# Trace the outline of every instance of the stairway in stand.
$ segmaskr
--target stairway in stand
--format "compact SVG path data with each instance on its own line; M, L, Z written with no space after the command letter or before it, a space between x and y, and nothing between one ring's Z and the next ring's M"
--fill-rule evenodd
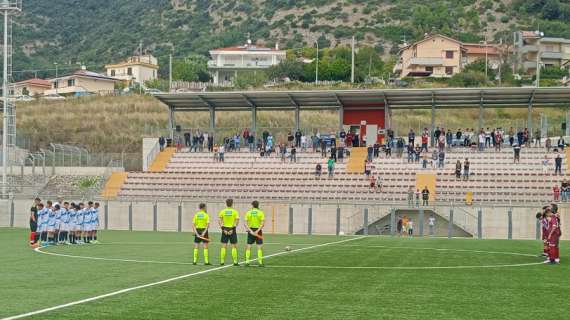
M365 166L365 162L367 158L367 147L353 147L347 164L346 171L349 173L357 173L361 174L364 173Z

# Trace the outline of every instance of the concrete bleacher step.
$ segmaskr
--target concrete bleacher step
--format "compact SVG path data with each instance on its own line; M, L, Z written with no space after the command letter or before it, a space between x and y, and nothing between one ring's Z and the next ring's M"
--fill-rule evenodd
M116 198L119 194L128 177L128 173L124 172L114 172L111 176L107 181L101 193L101 196L108 199Z
M350 154L349 160L346 167L346 171L350 173L363 173L365 168L365 162L367 158L367 147L353 147Z
M152 172L161 172L165 171L173 156L176 152L176 148L165 148L164 150L159 153L151 165L150 164L149 171Z

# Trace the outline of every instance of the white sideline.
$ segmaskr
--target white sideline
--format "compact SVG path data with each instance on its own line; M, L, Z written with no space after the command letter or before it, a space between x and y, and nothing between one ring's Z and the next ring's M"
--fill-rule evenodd
M483 265L461 266L432 266L416 267L396 266L392 267L372 266L330 266L308 265L277 265L267 266L267 268L290 268L313 269L362 269L367 270L371 269L384 270L422 270L445 269L475 269L496 268L519 267L538 265L542 265L545 263L543 261L539 262L516 264L494 265Z
M0 320L10 320L19 319L56 310L66 308L72 306L81 304L114 296L133 291L159 285L187 278L220 270L227 268L231 268L234 266L230 265L222 266L183 275L171 278L156 282L123 289L105 294L100 295L55 306L30 312L4 318ZM355 237L353 238L321 244L312 246L271 254L263 258L267 259L273 257L312 249L335 244L344 243L365 238L363 237ZM253 262L258 259L252 259Z

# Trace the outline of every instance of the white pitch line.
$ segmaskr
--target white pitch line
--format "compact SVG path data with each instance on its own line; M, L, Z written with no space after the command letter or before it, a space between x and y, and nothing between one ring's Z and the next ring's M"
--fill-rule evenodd
M127 288L96 296L59 305L47 308L12 316L1 319L2 320L10 320L19 319L61 309L102 299L141 289L155 286L200 275L209 273L227 268L231 268L234 266L230 265L222 266L187 274L159 281L133 287ZM276 253L268 255L264 258L266 259L277 256L313 249L325 246L348 242L361 239L364 237L356 237L353 238L306 247L293 250ZM252 259L252 261L256 261L258 259ZM42 252L38 250L37 252Z
M369 248L392 249L396 249L419 250L426 250L441 251L464 252L476 253L495 254L514 255L521 256L536 257L536 254L532 254L512 252L490 251L476 250L464 249L442 248L417 247L390 246L374 245L369 246L361 245L342 245L338 247L362 248Z
M264 266L267 268L290 268L313 269L367 269L390 270L419 270L442 269L466 269L489 268L496 268L519 267L538 265L542 265L545 262L534 262L532 263L513 264L497 265L490 265L468 266L437 266L415 267L396 266L392 267L372 266L329 266L307 265L276 265Z

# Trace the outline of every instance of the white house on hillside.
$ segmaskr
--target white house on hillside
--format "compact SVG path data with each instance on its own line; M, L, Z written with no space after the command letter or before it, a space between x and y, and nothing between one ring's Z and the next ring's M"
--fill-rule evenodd
M157 79L159 66L156 58L149 54L144 55L138 55L129 57L128 59L122 62L114 64L110 64L105 66L107 76L124 81L133 82L143 84L147 81Z
M102 95L110 94L114 92L114 85L118 80L101 74L82 69L71 74L47 80L51 83L51 89L43 91L45 95L55 94L64 95L80 95L86 93L92 93Z
M269 68L271 66L276 65L286 58L286 50L279 50L278 45L274 48L259 47L252 44L250 39L245 45L216 49L210 51L211 59L208 63L208 68L213 80L214 84L232 83L235 79L239 71L252 71Z

